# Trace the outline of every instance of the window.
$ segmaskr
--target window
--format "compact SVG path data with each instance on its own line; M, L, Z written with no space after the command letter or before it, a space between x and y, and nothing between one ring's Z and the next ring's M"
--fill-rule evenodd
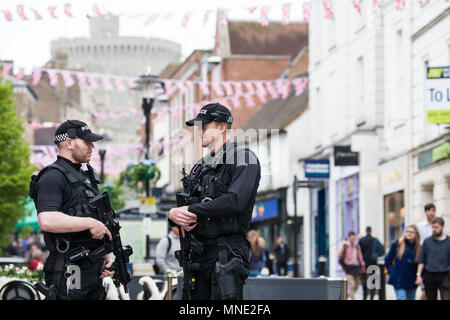
M391 122L394 128L404 123L405 117L404 93L403 58L403 35L401 29L396 32L394 40L395 51L392 60L393 83L392 88L392 99L393 103L392 107Z
M404 196L404 191L399 191L394 193L384 196L384 203L385 225L385 246L389 247L394 240L399 238L403 235L405 226L405 219Z

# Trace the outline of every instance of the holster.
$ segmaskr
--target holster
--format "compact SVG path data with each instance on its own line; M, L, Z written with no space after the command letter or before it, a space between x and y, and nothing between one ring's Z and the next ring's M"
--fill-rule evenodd
M233 300L238 298L238 289L236 281L237 274L233 271L239 266L240 262L237 258L230 259L232 260L227 263L228 257L226 243L226 238L222 237L218 239L219 254L218 252L219 259L216 263L215 268L216 292L218 296L217 298L223 300Z

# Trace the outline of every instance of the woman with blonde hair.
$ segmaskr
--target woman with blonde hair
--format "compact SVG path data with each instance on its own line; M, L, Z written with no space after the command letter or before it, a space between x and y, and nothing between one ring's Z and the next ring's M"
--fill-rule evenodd
M266 261L265 254L265 241L260 235L258 231L254 230L250 230L248 233L248 241L250 242L251 248L250 260L249 275L251 277L255 277L260 275L262 270L265 266Z
M415 300L415 293L417 287L415 283L418 264L418 260L420 251L420 237L418 229L415 225L407 225L404 236L393 242L389 251L385 258L385 265L389 274L390 274L388 283L394 286L395 292L398 300Z

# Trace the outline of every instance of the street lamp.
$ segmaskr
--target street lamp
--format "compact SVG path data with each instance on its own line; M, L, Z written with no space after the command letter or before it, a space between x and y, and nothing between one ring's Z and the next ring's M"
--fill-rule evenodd
M153 107L156 94L156 88L158 84L164 89L164 84L161 79L157 76L153 75L143 75L135 82L139 85L134 90L139 90L143 92L142 105L142 109L144 113L145 119L145 159L148 160L150 159L150 143L151 121L151 112ZM144 259L149 261L150 257L150 236L147 231L146 238L146 244L145 255ZM147 179L145 182L146 198L150 197L150 180ZM146 218L150 217L150 213L146 213Z
M100 159L101 163L100 180L103 185L104 182L104 165L106 150L104 149L100 149L99 152Z

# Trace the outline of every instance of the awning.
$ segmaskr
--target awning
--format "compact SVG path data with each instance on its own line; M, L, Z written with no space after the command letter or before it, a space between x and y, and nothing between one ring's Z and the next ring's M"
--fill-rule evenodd
M31 226L35 231L40 230L41 230L39 226L37 216L37 212L35 208L34 202L32 199L28 198L26 203L25 206L26 216L19 221L16 225L15 229L17 230L15 231L20 231L26 226Z

